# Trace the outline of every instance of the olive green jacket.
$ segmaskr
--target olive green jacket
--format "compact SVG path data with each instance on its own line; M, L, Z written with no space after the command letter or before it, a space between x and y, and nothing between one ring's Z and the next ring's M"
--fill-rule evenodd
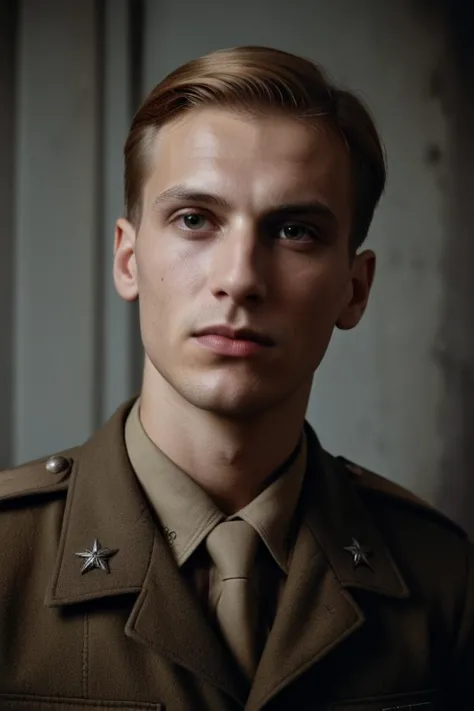
M308 467L300 505L312 542L310 557L304 535L298 538L281 604L252 687L241 678L227 650L206 619L193 593L186 585L144 497L126 455L122 428L131 403L126 403L88 443L61 454L62 459L36 461L0 475L0 711L97 711L141 709L175 711L283 711L409 711L474 709L474 550L456 525L392 483L325 453L308 425ZM106 559L110 571L95 568L81 575L84 560L75 554L92 548L94 540L117 552ZM355 565L353 538L363 546L368 556Z

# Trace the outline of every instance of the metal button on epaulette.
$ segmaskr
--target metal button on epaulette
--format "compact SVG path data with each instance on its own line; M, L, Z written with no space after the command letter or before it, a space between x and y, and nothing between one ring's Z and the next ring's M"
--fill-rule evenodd
M70 465L67 459L62 456L56 455L49 458L46 463L45 467L47 471L54 474L58 474L63 472L68 469Z

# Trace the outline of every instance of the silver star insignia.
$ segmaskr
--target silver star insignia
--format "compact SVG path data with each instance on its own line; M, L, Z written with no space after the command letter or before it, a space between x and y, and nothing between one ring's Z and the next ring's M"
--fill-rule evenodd
M97 568L108 574L110 573L108 558L114 555L118 552L118 548L114 550L106 548L101 548L99 541L95 539L91 550L87 550L83 552L75 553L75 556L86 559L80 573L83 574L94 568Z
M366 565L373 571L372 567L367 558L373 553L371 551L363 546L353 537L351 546L344 547L344 550L349 552L353 555L354 568L356 568L362 563Z

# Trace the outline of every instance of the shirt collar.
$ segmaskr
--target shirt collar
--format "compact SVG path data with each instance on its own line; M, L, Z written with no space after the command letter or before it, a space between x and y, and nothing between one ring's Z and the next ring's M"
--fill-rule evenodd
M255 528L275 561L286 575L288 574L290 547L290 533L298 501L301 493L306 466L306 439L304 433L297 450L289 465L285 466L282 472L252 501L231 518L240 517Z
M169 459L149 438L141 423L139 413L140 400L136 400L125 423L125 442L129 458L137 477L162 525L174 556L179 566L183 565L215 526L226 517L199 485ZM297 450L290 459L290 463L282 469L253 501L228 519L242 518L257 531L274 559L284 573L288 574L289 536L292 522L302 487L306 465L306 440L304 434Z
M179 566L183 565L218 522L224 519L224 515L201 488L182 470L173 463L150 439L142 426L139 414L140 401L138 398L131 410L125 424L125 444L132 467L152 507L159 518L173 554Z

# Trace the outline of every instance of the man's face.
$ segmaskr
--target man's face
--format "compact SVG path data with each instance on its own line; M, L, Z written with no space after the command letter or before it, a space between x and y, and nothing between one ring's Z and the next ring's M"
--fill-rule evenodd
M155 139L151 171L143 192L142 220L137 234L125 219L117 223L114 273L118 291L127 301L139 297L141 329L147 364L159 381L165 380L188 404L229 417L251 416L294 398L308 398L314 373L324 355L334 327L351 328L360 320L368 298L374 263L372 252L349 260L352 196L349 153L339 135L323 124L311 127L289 117L273 116L252 118L217 109L195 110L162 128ZM238 338L240 329L251 329L259 336Z

